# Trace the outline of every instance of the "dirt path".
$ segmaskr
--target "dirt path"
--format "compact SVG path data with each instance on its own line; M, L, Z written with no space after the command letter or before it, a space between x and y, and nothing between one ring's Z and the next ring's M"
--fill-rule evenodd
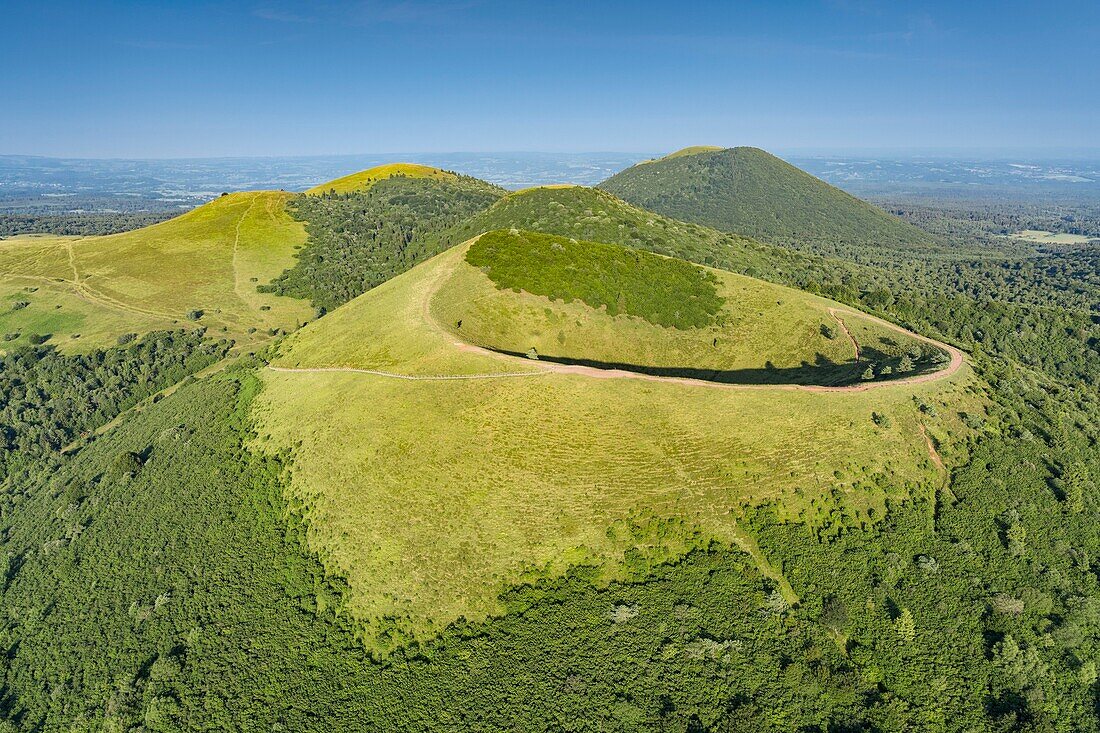
M780 384L747 384L723 383L686 377L666 377L618 369L565 364L530 359L500 353L458 340L451 341L458 350L537 368L526 372L487 373L462 375L413 375L350 367L281 367L267 366L270 370L290 373L331 372L362 373L391 378L413 381L441 381L502 378L548 374L570 374L602 379L629 379L680 384L714 389L735 390L782 390L820 393L835 392L862 392L874 389L912 385L946 378L956 373L963 366L964 358L962 352L954 347L911 332L897 325L870 315L831 307L828 312L839 322L858 352L859 347L838 314L855 316L867 319L884 327L944 350L950 354L949 364L943 369L906 378L862 383L848 386L835 386ZM432 316L430 310L430 299L448 272L441 267L439 273L422 288L422 312L425 325L450 339L456 339L455 334L443 328Z
M845 323L837 313L835 308L830 307L828 310L829 314L836 320L845 336L846 336L853 348L855 353L855 361L858 362L861 356L860 347L858 343L847 327Z
M280 367L268 365L266 368L270 371L288 373L360 373L411 381L445 381L526 377L542 376L552 372L549 370L539 370L523 372L480 373L470 374L444 375L414 375L359 368L345 367Z
M251 306L245 297L241 294L241 287L240 276L237 264L239 246L241 235L241 227L251 212L259 198L255 196L244 212L238 220L235 227L235 236L232 248L231 261L231 270L233 275L234 285L234 292L237 297L246 308L251 309Z
M939 470L943 471L947 470L945 464L937 450L931 436L929 436L923 423L918 423L919 427L919 431L926 444L930 459Z
M792 384L748 384L724 383L686 377L666 377L618 369L606 369L588 366L563 364L551 362L538 362L520 357L503 354L459 341L454 342L454 347L466 352L531 364L539 364L541 370L546 373L571 374L603 379L619 378L682 384L717 389L740 390L782 390L816 392L862 392L878 388L903 386L942 379L954 374L963 364L962 352L943 344L907 332L902 329L894 327L899 331L949 350L953 356L949 365L944 369L908 378L864 383L847 386L800 385Z

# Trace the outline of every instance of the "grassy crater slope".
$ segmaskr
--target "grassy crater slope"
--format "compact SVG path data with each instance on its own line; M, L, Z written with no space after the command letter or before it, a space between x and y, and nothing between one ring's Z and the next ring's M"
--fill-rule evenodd
M463 347L432 315L435 294L464 267L466 249L458 246L363 295L289 337L264 377L265 388L254 404L258 446L290 457L289 491L305 505L309 543L331 570L348 579L346 607L370 647L383 652L409 640L429 638L457 619L479 620L504 610L499 595L507 586L588 564L607 580L716 540L742 546L791 593L737 522L744 506L777 499L785 517L809 520L839 510L865 523L882 514L888 493L931 493L944 477L924 435L934 436L948 462L961 431L959 405L977 402L967 367L939 381L854 392L821 392L789 387L704 387L667 380L604 378L552 369L554 365Z
M213 335L228 336L241 345L259 344L275 329L291 330L312 314L307 303L257 291L257 285L268 282L292 264L294 248L306 242L304 226L287 215L284 206L291 195L280 192L249 192L226 195L172 220L131 232L99 237L22 237L0 241L0 331L7 339L0 348L9 348L48 337L49 342L66 351L108 345L124 333L158 330L192 324L207 327Z
M933 236L757 148L740 147L721 150L698 150L688 155L675 154L628 168L600 184L600 188L642 208L672 217L778 244L800 246L822 253L885 252L892 250L926 250L937 246Z
M440 287L432 302L432 314L463 341L514 355L533 352L545 360L618 367L657 375L682 376L737 383L791 383L829 385L860 383L868 367L881 378L897 378L940 369L943 351L824 298L754 279L616 245L600 244L513 230L486 233L470 245L464 260Z

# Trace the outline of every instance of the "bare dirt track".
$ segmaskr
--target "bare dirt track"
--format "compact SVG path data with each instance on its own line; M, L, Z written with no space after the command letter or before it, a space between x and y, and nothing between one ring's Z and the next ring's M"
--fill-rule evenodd
M686 377L660 376L625 370L548 362L500 353L458 340L451 342L457 350L509 361L527 366L529 371L454 375L421 375L405 374L347 366L303 367L267 367L272 371L296 373L319 373L332 372L361 373L390 378L412 381L441 381L524 377L555 374L569 374L601 379L631 379L678 384L714 389L739 390L794 390L812 392L863 392L868 390L917 384L946 378L956 373L964 363L963 353L955 347L909 331L897 325L867 314L830 307L829 312L837 321L854 348L858 360L860 348L840 316L849 315L868 319L886 328L942 349L951 356L946 368L935 371L898 379L875 381L846 386L829 386L782 384L750 384L722 383ZM431 316L429 302L442 277L442 271L423 294L423 316L426 324L434 330L453 339L454 334L446 330Z

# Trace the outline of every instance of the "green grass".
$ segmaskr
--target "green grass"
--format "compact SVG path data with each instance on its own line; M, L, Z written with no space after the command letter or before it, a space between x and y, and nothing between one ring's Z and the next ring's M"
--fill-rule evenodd
M723 149L719 146L689 146L657 159L646 161L643 163L655 162L655 160L667 160L710 152L716 152Z
M708 540L745 543L737 521L744 506L777 499L785 516L809 518L824 510L834 492L843 498L843 510L864 522L882 514L887 496L932 491L944 478L931 461L920 425L926 423L950 462L964 429L956 412L963 403L976 412L968 369L940 382L851 393L817 393L786 388L713 389L674 383L542 373L538 362L462 350L431 316L433 295L464 266L464 250L457 247L380 286L289 337L274 367L371 369L406 375L501 375L477 379L412 381L366 373L322 371L264 372L265 389L256 402L257 446L291 457L290 491L307 506L310 546L350 583L346 606L371 648L384 651L411 638L426 639L457 618L476 620L503 612L498 593L519 581L561 573L575 564L594 564L605 579L621 575L628 556L654 561L675 557ZM938 405L936 421L917 411L918 401ZM872 411L891 416L888 426L875 425Z
M19 345L30 333L51 334L50 342L67 351L110 345L120 334L186 326L206 326L214 335L231 337L243 348L269 340L271 330L293 330L313 313L307 303L255 290L293 264L293 253L306 239L303 224L293 221L283 208L290 195L279 191L229 194L168 222L116 235L83 238L55 237L17 238L0 242L0 305L25 300L31 304L24 309L0 311L0 332L21 334L20 339L7 344Z
M676 154L629 168L601 183L599 187L637 206L679 219L779 244L799 246L824 254L880 254L891 251L927 251L938 246L933 236L814 177L761 150L743 147L724 150L704 150L685 155Z
M1010 235L1011 238L1046 244L1075 245L1082 245L1087 244L1092 240L1088 236L1041 230L1024 230Z
M930 361L934 350L822 297L747 277L651 255L654 270L630 286L648 296L660 290L649 285L669 280L663 267L693 268L705 275L721 308L710 315L710 321L693 328L669 328L653 320L590 306L587 301L500 288L484 270L486 261L470 257L486 239L501 239L521 248L533 237L528 233L515 234L489 233L470 245L466 257L439 286L430 306L435 320L468 343L507 353L526 354L532 349L543 359L622 366L652 373L687 376L723 382L762 383L843 384L857 382L870 362L892 364L916 346L928 354L916 367L930 371L938 367ZM609 245L571 243L571 247L589 254L630 251ZM855 349L829 308L838 308L837 313L859 342L864 358L857 363ZM581 279L599 270L588 265L576 268ZM557 238L536 239L538 246L556 242ZM527 266L521 258L519 272ZM532 264L529 272L541 271Z
M368 190L376 182L394 177L431 178L442 179L458 177L453 173L425 165L403 163L383 164L364 171L355 173L318 185L306 191L307 194L345 193Z
M611 317L621 313L639 317L653 324L681 329L704 327L713 323L724 302L715 289L716 278L710 272L689 263L615 245L584 242L538 233L500 230L482 235L467 250L466 261L475 267L481 268L499 288L519 290L568 303L579 300L596 309L603 308Z

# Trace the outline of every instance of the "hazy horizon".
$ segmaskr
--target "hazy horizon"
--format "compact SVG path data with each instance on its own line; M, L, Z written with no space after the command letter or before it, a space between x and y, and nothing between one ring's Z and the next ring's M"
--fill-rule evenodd
M248 5L56 1L5 8L8 36L0 50L0 94L9 104L0 123L0 153L70 158L143 159L327 156L362 150L438 153L458 151L667 151L698 144L753 145L775 152L836 151L1010 151L1009 155L1054 155L1098 149L1100 101L1086 90L1100 88L1100 5L1074 0L1043 4L927 1L901 6L869 0L807 0L789 3L566 2L543 5L477 0L373 0L311 4L266 0Z

